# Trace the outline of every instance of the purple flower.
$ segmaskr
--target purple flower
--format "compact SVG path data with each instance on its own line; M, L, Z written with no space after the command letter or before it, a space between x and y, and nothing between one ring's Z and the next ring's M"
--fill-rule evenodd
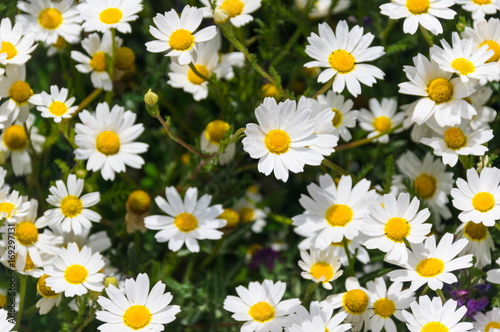
M463 306L469 297L469 295L470 295L468 290L451 290L450 293L452 299L456 300L458 304L458 306Z
M488 302L486 297L481 298L483 299L477 300L477 301L472 299L467 302L467 311L466 316L470 318L474 318L473 317L477 312L481 312L488 304L490 302Z
M272 271L274 267L274 263L276 259L279 259L279 252L272 249L273 248L265 247L267 248L257 249L254 254L249 265L250 269L254 270L258 269L259 265L263 265L270 271Z
M476 290L476 291L480 293L484 293L488 292L492 285L487 283L483 284L479 284L471 286Z

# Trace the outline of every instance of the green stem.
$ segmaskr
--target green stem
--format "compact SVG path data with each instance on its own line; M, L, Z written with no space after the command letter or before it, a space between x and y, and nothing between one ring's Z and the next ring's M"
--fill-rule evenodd
M94 319L95 315L95 309L92 307L89 312L86 318L85 319L75 331L76 332L82 332L87 325Z
M432 36L431 36L427 30L420 25L419 26L420 30L424 38L428 44L432 47L434 44Z
M283 60L285 56L287 56L291 48L295 45L296 45L297 39L301 36L302 32L302 31L301 27L297 27L297 28L286 44L283 49L280 50L280 54L272 61L270 65L271 67L275 67Z
M202 263L200 269L199 273L200 272L209 264L211 263L218 253L221 247L224 240L224 237L223 237L217 241L210 255L207 257L205 259ZM198 272L197 275L199 274Z
M394 26L397 20L391 19L390 20L388 24L381 34L381 45L385 47L385 46L387 43L387 38L390 32Z
M110 105L112 102L114 95L113 77L114 73L114 63L116 52L116 42L115 38L116 34L116 30L113 28L111 28L112 48L112 55L109 62L109 67L108 72L112 83L112 87L111 90L106 92L105 101Z
M376 139L381 137L385 135L388 135L399 129L404 125L401 124L399 125L394 127L387 131L381 133L373 137L363 139L349 143L348 143L335 147L335 151L338 151L352 148L364 145L369 143L375 140Z
M334 81L335 77L332 77L329 81L325 83L323 87L314 94L312 98L316 99L319 95L321 95L327 91L332 85Z
M209 78L200 73L197 69L195 65L192 62L187 65L190 67L190 68L194 73L196 75L202 79L206 81L209 81Z
M443 293L441 289L437 289L436 292L439 296L441 298L443 305L446 301L446 298L445 298Z
M348 245L347 239L344 237L342 241L348 259L349 267L347 268L347 272L349 275L350 276L354 276L354 265L355 261L352 256L349 250Z
M16 324L13 330L19 331L21 326L22 317L24 304L25 302L26 289L27 281L27 276L25 275L20 275L20 298L19 309L18 314L16 318Z
M302 304L305 308L309 308L309 305L311 301L311 297L314 291L315 291L319 284L319 283L314 282L316 283L309 284L306 290L306 293L303 300L302 299Z
M77 109L71 116L71 118L63 120L63 124L65 122L68 122L73 118L83 109L96 98L99 96L99 95L103 90L99 88L97 88L90 94L79 104Z

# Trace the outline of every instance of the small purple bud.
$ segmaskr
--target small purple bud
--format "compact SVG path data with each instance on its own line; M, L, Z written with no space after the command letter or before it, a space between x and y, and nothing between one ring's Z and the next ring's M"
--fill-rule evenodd
M483 284L479 284L471 286L480 293L484 293L488 292L492 285L487 283Z

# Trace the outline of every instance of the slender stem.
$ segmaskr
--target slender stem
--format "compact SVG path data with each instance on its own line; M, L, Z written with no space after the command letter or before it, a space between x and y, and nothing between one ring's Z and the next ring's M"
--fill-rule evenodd
M139 230L136 230L134 234L134 238L136 249L137 254L140 261L142 260L141 253L141 234Z
M326 92L332 85L334 81L335 77L332 77L329 81L325 83L323 87L314 94L312 98L314 98L314 99Z
M207 257L205 259L202 263L199 272L201 272L207 265L211 263L214 258L215 258L221 247L224 240L224 237L222 237L222 238L218 240L213 249L210 255Z
M73 118L83 109L89 104L96 98L98 97L103 90L99 88L97 88L82 101L78 106L77 110L72 114L70 119L66 119L62 122L69 122L69 120Z
M115 41L116 32L115 28L111 28L112 48L112 55L110 59L108 72L112 83L112 87L111 90L106 92L106 94L105 99L108 104L111 104L114 96L113 82L114 68L114 64L116 52L116 39Z
M319 284L319 282L315 282L307 286L306 293L303 300L302 301L302 305L307 308L309 308L309 305L311 301L311 297L314 292L318 286Z
M345 175L350 175L354 177L354 176L347 171L342 168L334 163L327 159L323 159L322 164L338 173Z
M446 301L446 298L445 298L443 293L441 289L437 289L436 292L439 296L441 298L443 305Z
M77 147L73 140L71 138L67 133L68 123L64 123L63 122L59 123L59 128L61 132L65 138L72 147L74 149L78 148Z
M430 35L426 29L421 26L423 25L419 25L420 30L424 38L428 44L432 47L434 44L432 36Z
M335 151L338 151L352 148L364 145L369 143L375 140L376 139L381 137L385 135L388 135L399 129L404 125L401 124L399 125L394 127L387 131L381 133L373 137L363 139L349 143L348 143L335 147Z
M25 300L26 290L27 280L27 276L25 275L20 275L20 299L18 315L17 314L16 324L14 328L16 331L20 330L22 318L24 304Z
M274 67L282 61L285 56L287 56L291 48L295 45L296 45L297 39L299 38L302 33L302 31L301 27L297 27L297 28L284 47L280 52L280 54L271 62L270 67Z
M344 237L342 241L348 259L349 265L349 266L347 269L349 276L354 276L354 264L355 262L349 250L348 245L347 239Z
M390 32L394 26L397 20L393 19L390 19L388 24L381 34L381 45L384 46L385 46L387 42L387 38Z
M87 325L94 319L95 315L95 309L92 307L89 312L86 318L85 319L81 324L75 331L76 332L82 332Z
M206 81L209 81L209 78L200 73L197 69L195 65L192 62L188 64L190 68L195 74L196 75L202 79Z

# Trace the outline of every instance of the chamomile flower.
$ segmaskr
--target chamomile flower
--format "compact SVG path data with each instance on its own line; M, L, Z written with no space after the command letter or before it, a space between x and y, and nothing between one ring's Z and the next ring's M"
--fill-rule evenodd
M228 295L224 301L224 309L233 313L232 318L238 321L247 321L240 330L250 332L257 331L261 332L280 331L289 324L288 316L296 306L300 304L300 299L292 299L281 301L286 289L286 284L279 281L275 283L270 280L264 280L262 284L258 282L250 282L248 289L242 286L235 287L239 297Z
M485 20L485 15L495 15L497 11L500 11L500 0L456 0L456 3L462 6L463 9L472 13L472 17L474 21L480 21Z
M37 45L34 42L34 35L26 32L22 22L17 22L13 27L9 18L3 18L0 24L0 56L6 53L6 57L0 63L4 65L23 65L31 58L31 54ZM1 69L0 75L3 74L3 69Z
M473 318L474 320L473 324L476 331L482 331L495 332L500 331L500 308L496 307L491 310L485 313L479 312L475 313Z
M78 116L83 123L77 123L75 127L75 143L78 147L75 151L75 159L80 160L87 160L87 170L96 171L101 170L101 174L104 180L115 180L115 173L125 172L127 166L137 169L140 169L144 163L144 159L137 154L146 152L148 148L147 144L134 141L144 132L144 127L142 123L133 125L136 119L136 114L118 105L114 105L111 111L108 104L104 102L97 105L95 114L93 114L84 109Z
M356 127L356 120L359 116L359 111L355 110L351 110L354 104L352 100L349 99L345 100L343 95L338 94L332 91L328 91L327 95L319 95L317 98L321 109L331 109L335 114L331 122L335 132L345 141L351 141L352 136L348 129Z
M331 14L335 15L348 9L351 4L351 0L340 0L336 2L334 8L331 8L332 4L332 0L318 0L320 1L315 1L313 6L309 12L307 16L311 19L317 19L326 17ZM307 0L295 0L296 5L301 11L305 10L308 2Z
M26 201L26 197L20 196L18 191L14 190L9 194L5 189L0 191L0 214L1 220L5 219L9 223L14 223L18 221L14 217L25 217L28 213L30 202Z
M500 60L500 19L496 18L491 18L486 22L474 22L474 28L466 27L463 33L462 38L473 38L473 46L478 49L485 45L488 45L488 50L493 50L494 54L485 62L494 62L498 63Z
M477 130L484 127L488 125L495 120L497 113L495 109L486 105L489 101L493 93L492 89L486 86L478 88L476 92L468 97L468 99L476 110L478 114L474 116L470 122L469 125L472 130Z
M370 205L369 212L366 216L363 226L359 228L368 238L364 244L368 249L378 249L386 253L385 260L398 265L402 265L406 263L408 259L408 252L406 248L405 240L411 243L422 243L430 231L433 225L424 222L429 218L430 214L428 208L418 211L421 202L415 197L410 201L410 195L407 193L401 193L397 198L391 194L383 195L383 204L374 204Z
M487 265L491 264L492 261L491 256L491 251L495 249L495 244L487 227L482 223L477 223L470 221L466 223L463 223L457 228L456 232L460 238L466 238L469 242L468 244L461 253L463 255L468 253L473 254L476 259L474 266L480 269Z
M215 120L208 123L201 135L200 142L200 146L201 150L207 153L215 153L219 151L220 145L227 131L229 130L230 126L228 123L222 120ZM231 142L226 148L224 152L218 156L220 165L224 165L228 163L233 159L236 152L236 144Z
M302 234L306 234L312 238L310 243L315 247L321 250L325 249L333 242L342 242L344 237L348 240L352 240L359 234L362 220L368 210L368 206L374 198L375 194L373 190L369 191L370 182L364 178L353 187L351 176L342 176L337 187L330 175L322 175L319 179L320 186L313 183L307 187L308 193L312 196L301 195L299 202L305 210L305 212L292 218L293 225L297 227L297 233Z
M240 27L247 24L253 20L253 18L250 14L254 12L261 7L261 0L216 0L216 10L219 9L223 10L227 12L229 16L229 22L236 27Z
M223 233L217 229L226 226L226 220L218 218L224 210L221 205L210 206L212 196L205 194L198 199L198 192L197 188L189 188L186 192L184 202L177 191L174 187L167 187L165 191L167 200L159 196L155 198L156 205L169 216L157 215L148 216L144 220L146 228L160 231L155 234L156 241L161 242L168 242L169 249L173 251L178 251L185 244L189 251L194 252L199 252L200 248L197 240L208 239L214 240L222 238Z
M3 309L0 309L0 330L4 332L8 332L12 330L15 327L15 323L12 323L8 318L8 314L7 310Z
M92 249L92 253L98 252L100 253L110 248L112 245L111 239L107 235L106 231L101 231L90 234L92 228L82 228L82 232L77 235L73 231L67 232L62 231L61 224L57 224L52 227L53 234L61 237L62 239L63 246L67 246L68 244L72 242L77 244L79 248L86 246Z
M244 150L254 159L259 159L258 168L259 172L269 175L273 171L276 178L284 182L288 181L289 170L295 173L301 173L305 164L316 166L321 163L323 156L318 152L306 147L316 143L320 140L314 133L318 126L311 118L311 109L304 108L296 110L296 101L287 100L278 104L272 97L266 97L264 102L254 111L259 124L247 124L245 132L246 137L242 141Z
M269 207L260 208L258 203L262 200L261 196L259 194L253 195L247 191L246 195L238 200L233 208L238 212L239 217L239 221L241 224L252 223L251 230L255 233L261 233L267 224L266 219L269 213Z
M59 123L64 118L71 118L72 114L77 110L78 106L72 106L75 101L75 97L68 98L68 90L65 88L58 89L57 85L52 85L50 88L50 95L45 92L32 96L32 103L37 106L37 110L41 112L42 117L49 118L54 118L54 123Z
M301 249L300 253L302 260L297 263L303 271L301 275L304 279L308 279L318 283L322 283L323 288L330 290L332 289L330 282L335 280L340 277L344 271L340 270L341 264L336 256L334 256L333 250L329 248L320 251L313 247L311 248L309 253Z
M395 99L383 98L380 103L376 98L371 98L369 101L370 110L362 109L360 111L360 117L359 119L361 128L369 132L367 137L370 138L393 129L395 127L399 126L403 121L405 117L405 113L397 113L397 102ZM389 143L389 135L384 135L373 141L383 143ZM396 133L401 132L404 128L401 128L393 132Z
M0 117L6 117L9 119L2 121L4 126L8 126L17 120L22 123L23 123L27 120L29 112L29 105L30 99L33 95L33 91L30 86L29 83L25 82L26 76L25 65L16 66L18 65L8 65L5 70L6 71L5 76L0 76L0 98L8 98L0 107Z
M48 0L29 0L27 1L19 1L17 6L23 13L16 16L16 21L24 24L26 28L29 32L33 33L36 40L42 41L48 45L57 43L59 36L71 44L76 43L80 40L81 20L79 12L77 11L73 0L64 0L59 2Z
M457 188L451 189L452 202L455 207L462 211L458 217L464 223L471 221L478 223L482 223L487 227L495 226L495 220L500 219L500 199L498 199L500 192L500 170L496 168L483 168L480 175L478 175L476 169L472 168L467 170L467 181L460 178L456 181Z
M51 276L45 274L38 278L37 285L37 293L43 297L36 302L36 308L41 309L39 310L40 316L46 314L55 306L59 306L62 298L62 293L57 293L52 290L46 283L46 279Z
M370 262L370 257L368 251L363 246L364 240L361 235L351 240L346 239L348 251L353 258L359 261L365 265ZM342 266L349 266L348 257L344 246L343 241L339 242L331 242L330 247L333 251L333 255L339 257L339 260ZM305 240L299 244L299 249L303 249L301 247Z
M291 325L290 327L284 330L288 332L304 332L317 331L340 332L351 330L351 323L341 324L347 316L347 312L341 312L334 315L333 314L334 309L332 304L324 302L320 305L319 301L312 301L310 307L310 314L304 306L299 306L294 309L295 311L289 318Z
M195 33L201 23L203 16L203 10L198 8L187 5L182 10L180 17L174 9L164 13L166 15L158 14L154 17L154 22L157 27L150 26L150 32L157 40L146 43L147 51L155 53L166 52L165 56L171 56L180 65L186 65L190 63L196 55L198 43L208 41L215 37L217 32L215 26L209 26Z
M67 247L59 249L58 255L53 257L52 262L53 265L46 266L44 270L50 276L45 281L46 285L50 287L53 292L60 293L64 292L65 297L80 296L87 293L89 290L99 292L104 288L103 283L104 274L98 272L105 266L101 255L97 253L92 254L92 250L85 246L80 250L75 243L70 243Z
M476 110L464 99L474 93L476 83L471 82L463 83L459 77L451 79L452 73L446 72L439 68L439 64L434 61L430 61L420 53L413 60L415 66L404 66L404 70L410 82L404 82L399 84L400 89L399 92L403 94L415 95L421 97L413 110L412 121L421 125L433 116L440 126L452 126L460 124L462 118L469 120L476 114Z
M150 291L150 281L147 274L142 273L137 276L136 280L130 279L125 280L125 294L113 285L109 285L106 289L107 297L101 296L96 300L103 310L96 313L96 318L105 323L98 327L98 331L164 331L164 325L175 320L175 315L182 311L178 305L169 305L173 298L170 292L165 293L166 285L159 280Z
M316 61L307 62L304 66L308 68L315 67L324 67L328 68L321 73L318 78L318 82L325 83L334 77L333 87L333 91L340 93L347 87L348 91L355 97L361 93L361 87L360 82L370 87L376 82L375 78L382 79L385 75L380 69L372 65L362 63L375 60L385 54L383 47L379 46L373 47L368 47L375 37L370 33L363 35L363 28L359 26L355 26L350 32L346 21L340 21L337 26L335 34L327 23L323 23L319 25L319 35L313 33L307 39L309 43L306 47L306 53Z
M90 229L92 226L91 222L99 222L101 218L99 214L87 208L97 204L100 199L100 192L94 192L81 196L84 185L84 179L77 179L74 174L70 174L67 179L67 185L61 180L57 180L55 186L50 186L49 191L53 194L48 197L47 202L58 208L47 210L44 214L44 223L50 227L54 227L59 224L63 232L73 232L78 235L82 233L84 229Z
M441 299L439 297L435 297L431 300L428 296L420 296L418 303L414 302L410 303L412 314L404 309L402 313L407 322L408 329L412 332L433 330L431 331L443 331L464 332L472 330L473 324L469 322L460 322L467 312L467 306L461 306L457 311L457 302L450 299L443 304Z
M456 12L448 8L455 4L455 0L395 0L380 6L381 12L383 15L387 15L391 19L398 19L405 18L403 29L404 33L414 34L420 25L431 32L435 35L443 33L443 29L439 19L452 20L456 14Z
M83 29L87 32L97 31L102 32L109 32L112 28L122 33L129 33L132 31L129 22L135 21L138 17L136 14L142 10L142 0L87 0L78 5L77 9L80 13L81 17L84 21L82 25Z
M486 281L491 283L500 284L500 269L496 268L498 269L492 269L488 271L487 272L487 276ZM499 265L500 265L500 258L496 260L496 264Z
M457 270L468 268L472 266L472 255L466 255L455 258L467 245L468 241L465 239L459 239L453 243L453 234L449 233L445 233L436 248L436 240L434 235L428 237L424 243L410 244L412 250L408 254L408 262L404 265L405 269L392 271L387 274L393 282L411 282L411 288L414 292L426 283L432 290L441 289L444 283L450 284L458 281L457 277L450 272Z

